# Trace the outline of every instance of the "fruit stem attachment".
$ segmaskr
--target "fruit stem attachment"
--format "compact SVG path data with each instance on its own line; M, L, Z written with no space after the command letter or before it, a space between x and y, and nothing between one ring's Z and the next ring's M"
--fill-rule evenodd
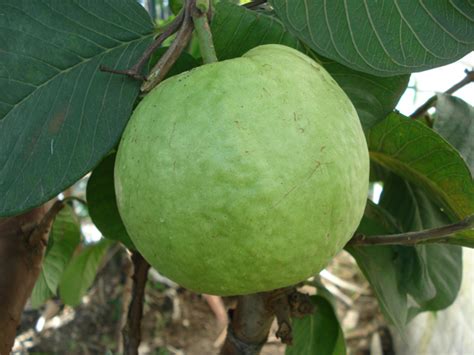
M292 340L292 330L290 317L303 317L312 313L314 308L309 298L309 296L298 292L295 287L288 287L271 291L247 295L239 297L235 310L229 312L230 318L226 339L220 353L222 355L238 355L242 354L253 355L259 354L263 346L266 342L271 326L276 316L278 327L276 334L284 344L291 344Z
M474 229L474 215L471 215L466 218L458 222L440 227L413 232L387 235L377 235L367 236L360 234L355 235L349 242L348 245L354 246L355 245L411 245L421 243L435 242L440 243L449 241L449 236L457 232Z
M249 354L254 355L259 354L267 339L274 316L273 312L265 305L265 292L255 294L240 296L235 310L229 312L230 320L225 341L220 353L222 355L228 355Z
M208 21L209 11L212 10L208 0L197 0L196 6L192 10L192 17L194 24L195 30L199 43L201 53L205 64L213 63L218 61L213 42L212 35Z
M150 265L139 252L134 251L132 254L132 260L134 268L132 279L133 279L132 299L130 303L127 318L127 323L122 331L124 346L124 355L138 355L138 350L141 339L141 322L143 314L143 306L146 282Z
M118 70L109 68L105 66L100 66L100 70L104 72L109 72L111 73L125 75L137 80L144 80L145 78L141 73L144 66L156 49L160 47L165 40L172 35L179 29L183 22L184 18L184 10L181 10L175 18L158 36L146 50L142 55L136 64L134 64L131 68L124 70Z
M451 94L465 86L474 81L474 70L466 70L465 72L466 76L460 81L454 85L444 92L446 94ZM421 116L425 113L432 107L434 106L437 100L437 95L435 95L430 98L421 106L413 112L410 116L411 118L415 119Z
M196 0L187 0L184 7L184 17L175 39L171 45L151 70L145 81L140 88L143 93L148 93L163 80L168 72L189 42L190 41L193 29L193 23L191 15L192 10L196 7Z

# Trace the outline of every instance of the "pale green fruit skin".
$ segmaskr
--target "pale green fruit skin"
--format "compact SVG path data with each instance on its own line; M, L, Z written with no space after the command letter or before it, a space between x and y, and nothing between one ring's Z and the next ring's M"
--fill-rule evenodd
M120 214L136 247L157 270L183 286L198 292L221 295L248 294L292 285L320 271L351 237L362 217L368 190L369 159L367 146L356 111L343 91L322 67L300 52L280 45L264 45L251 50L242 57L204 66L166 80L145 97L135 110L120 143L115 169L116 192Z

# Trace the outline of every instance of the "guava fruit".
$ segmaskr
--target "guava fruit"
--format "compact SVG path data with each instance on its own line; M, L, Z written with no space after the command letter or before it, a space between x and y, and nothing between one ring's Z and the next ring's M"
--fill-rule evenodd
M321 66L305 55L291 48L279 45L264 45L255 48L238 58L202 66L168 79L151 91L135 109L121 140L115 166L115 185L119 211L134 245L158 271L185 287L198 292L220 295L248 294L293 285L319 272L336 253L341 250L357 228L364 210L368 189L369 162L367 145L356 111L344 92Z

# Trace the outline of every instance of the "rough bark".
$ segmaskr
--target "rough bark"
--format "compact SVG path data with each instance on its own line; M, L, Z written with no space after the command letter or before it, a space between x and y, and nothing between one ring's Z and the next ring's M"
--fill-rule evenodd
M291 317L301 318L312 313L314 308L308 295L304 294L298 292L295 287L288 287L268 292L259 293L239 297L238 303L235 309L230 315L231 320L229 324L226 339L221 351L220 355L258 355L266 341L273 321L276 317L278 328L276 335L283 343L290 345L293 339L292 334Z
M261 349L266 341L275 315L267 305L265 293L258 293L239 297L238 303L236 308L232 313L227 335L225 342L221 350L221 355L252 355L259 354Z
M54 216L51 206L55 206L59 210L62 206L50 202L21 215L10 217L0 218L0 341L0 355L6 355L10 353L25 304L31 294L32 290L39 275L52 221Z

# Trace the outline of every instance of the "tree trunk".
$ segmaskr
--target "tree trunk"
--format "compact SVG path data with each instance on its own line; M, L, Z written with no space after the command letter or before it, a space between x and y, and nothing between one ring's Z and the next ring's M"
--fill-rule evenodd
M9 354L14 343L17 328L21 320L21 316L26 302L30 296L41 269L43 258L47 243L50 228L53 218L45 218L51 213L50 207L54 204L50 202L23 214L11 217L0 218L0 355L5 355ZM58 204L56 208L58 210L63 206Z

